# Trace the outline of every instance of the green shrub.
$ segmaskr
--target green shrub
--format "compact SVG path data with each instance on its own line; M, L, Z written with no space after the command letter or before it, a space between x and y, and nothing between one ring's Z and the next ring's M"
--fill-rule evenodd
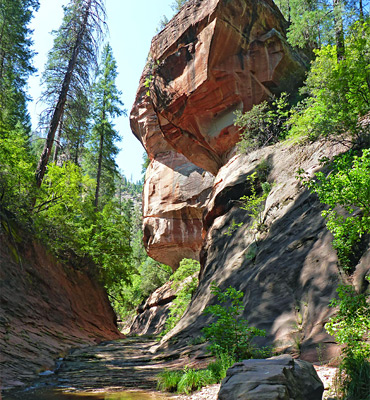
M253 358L258 354L256 347L251 343L252 339L257 336L265 336L265 331L249 326L247 321L239 318L244 308L242 301L243 296L243 292L239 291L232 287L227 288L224 292L213 283L211 286L211 291L217 298L220 303L229 303L228 306L218 304L206 307L203 313L210 314L218 319L217 321L202 329L203 334L210 342L209 350L213 355L226 354L230 357L239 360Z
M257 173L255 172L248 176L247 180L250 184L251 190L251 194L247 196L243 196L239 199L244 203L240 208L246 211L247 215L251 217L251 221L250 228L254 233L255 237L255 242L257 239L256 234L266 229L263 223L263 214L265 206L265 202L271 189L271 185L267 182L261 183L262 194L257 194Z
M241 128L240 139L238 143L238 149L240 153L247 153L260 147L275 143L279 140L285 138L287 133L286 122L290 114L290 108L288 102L288 95L283 92L279 98L273 97L269 100L253 106L252 110L243 113L239 110L235 112L236 119L234 125Z
M370 400L370 344L366 341L369 337L370 333L370 305L365 294L357 294L352 285L340 285L337 290L338 294L338 299L334 299L331 303L331 307L338 307L338 312L325 326L328 333L334 336L338 343L345 346L342 351L344 356L340 366L337 378L337 391L340 398L351 400Z
M323 211L322 215L327 219L327 227L334 237L333 246L337 251L342 267L346 270L350 270L352 266L353 251L354 247L366 233L370 233L370 149L364 149L362 156L357 156L350 152L336 157L331 165L331 172L327 175L323 172L316 173L316 180L312 181L303 177L303 170L299 171L301 180L303 184L318 195L320 202L329 205L328 210ZM339 205L346 211L345 215L338 210Z
M304 87L301 92L307 98L297 108L289 122L291 126L289 137L307 137L312 140L322 136L340 135L349 133L356 139L362 136L367 126L359 124L359 118L367 114L370 110L370 87L369 83L370 69L370 43L368 39L370 34L370 24L357 22L349 30L346 36L345 55L342 60L338 62L336 45L329 45L315 51L316 58L313 62Z
M184 283L185 279L199 272L200 266L199 262L191 259L183 259L180 263L179 267L169 279L173 281L172 288L177 291L182 283L181 289L177 292L176 297L171 304L168 318L167 318L164 330L160 334L162 337L177 325L187 308L191 300L193 294L198 286L198 277L195 276Z

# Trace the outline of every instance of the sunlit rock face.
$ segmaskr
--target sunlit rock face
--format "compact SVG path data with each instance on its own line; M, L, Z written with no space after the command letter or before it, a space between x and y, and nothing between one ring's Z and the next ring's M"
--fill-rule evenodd
M195 0L189 2L152 41L148 65L144 72L141 86L149 77L150 85L150 100L147 95L148 88L140 89L131 115L134 131L151 154L159 152L154 148L163 146L162 141L152 141L159 126L163 138L173 148L184 155L193 163L214 174L225 162L238 139L237 129L233 125L235 109L246 110L268 98L271 94L291 89L301 81L305 70L302 59L287 44L285 38L285 21L276 6L269 0L235 0L231 1L219 0ZM147 121L145 130L138 126L137 121L145 115L151 121L156 114L158 124L153 131Z
M205 170L215 175L234 153L239 134L233 123L235 110L247 111L273 94L290 90L302 81L305 70L304 61L288 45L284 39L286 23L277 7L270 0L190 0L157 36L153 38L147 65L141 78L137 95L131 114L131 126L134 133L145 147L152 162L146 176L147 181L144 193L144 216L145 240L150 256L173 266L185 256L198 257L201 238L201 217L203 204L198 202L196 207L167 193L172 188L182 192L196 185L187 183L189 176L172 168L173 160L194 169L195 173L203 177ZM200 193L204 194L203 185L211 184L208 178L200 184ZM192 190L186 197L193 200L194 194ZM159 191L159 187L169 189ZM169 219L169 209L173 215ZM156 191L153 197L153 187Z
M202 243L202 216L205 202L213 184L213 176L191 163L182 155L173 151L159 154L151 163L147 172L143 195L144 199L143 209L144 221L144 243L149 256L176 269L180 261L185 258L199 259L199 254Z

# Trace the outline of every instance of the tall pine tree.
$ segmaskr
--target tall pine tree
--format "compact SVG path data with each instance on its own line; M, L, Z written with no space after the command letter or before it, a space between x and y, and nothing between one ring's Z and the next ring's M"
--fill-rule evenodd
M115 190L114 185L114 176L117 172L117 166L115 162L115 158L119 150L115 143L121 139L118 133L114 128L113 119L127 112L122 109L123 104L120 99L121 92L116 88L117 68L116 62L113 56L112 49L108 43L103 49L101 65L97 75L97 81L93 88L93 97L94 101L93 106L94 125L93 126L90 147L92 158L94 162L96 173L96 189L94 203L96 212L99 207L99 201L103 187L102 183L105 182L104 189L108 197L112 196Z
M49 98L51 106L47 120L47 135L44 148L40 158L36 172L37 187L41 186L54 142L56 132L62 121L68 98L76 99L79 91L88 80L92 66L96 58L98 41L104 23L105 13L104 0L70 0L68 6L64 8L64 20L56 36L53 49L49 54L48 66L45 75L47 90L43 97Z
M9 129L14 129L18 122L28 131L30 127L30 121L26 105L28 98L24 90L29 75L35 71L31 63L33 52L31 48L32 43L31 36L32 31L29 28L29 24L32 17L32 13L38 9L39 5L38 0L0 0L0 134Z

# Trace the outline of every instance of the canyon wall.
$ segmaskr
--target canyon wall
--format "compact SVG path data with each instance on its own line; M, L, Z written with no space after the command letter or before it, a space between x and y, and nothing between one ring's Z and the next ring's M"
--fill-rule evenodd
M130 118L132 130L144 146L151 160L146 176L144 191L144 209L145 245L150 256L175 268L183 257L198 258L201 242L201 220L206 198L213 185L213 177L233 154L239 134L233 123L235 110L247 111L273 94L291 90L302 81L305 71L305 64L302 56L289 47L285 39L286 23L277 7L269 0L228 1L220 0L189 0L181 10L153 40L147 65L143 72Z
M300 145L288 142L266 147L246 155L237 155L235 149L240 134L233 124L235 110L247 111L273 94L293 91L302 82L306 69L305 58L290 47L285 40L286 23L276 6L270 0L190 0L152 41L148 63L143 72L130 118L132 130L147 150L151 163L147 171L143 196L144 206L144 242L149 255L175 269L183 257L199 259L201 263L200 284L185 315L176 328L166 335L159 346L163 348L169 345L184 346L201 334L201 329L210 322L209 316L202 315L203 308L216 301L209 291L212 281L224 289L231 285L244 292L245 318L255 327L266 329L267 337L260 344L273 344L278 349L297 353L309 360L334 358L338 350L332 338L325 333L324 326L332 312L328 305L335 292L339 279L336 254L332 247L332 238L321 215L323 207L296 179L296 171L301 167L310 175L320 167L319 159L341 153L346 148L323 143ZM272 186L262 215L263 229L258 234L251 227L251 219L241 207L240 197L252 194L248 176L255 172L261 174ZM369 252L358 255L358 281L362 284L369 265ZM241 225L228 235L235 224Z
M65 355L70 348L94 344L106 340L121 338L116 326L116 318L103 288L84 271L79 271L70 266L61 263L48 253L42 245L21 231L17 226L6 220L2 220L0 230L0 346L1 350L0 369L0 387L5 388L25 385L44 371L55 369L55 360Z

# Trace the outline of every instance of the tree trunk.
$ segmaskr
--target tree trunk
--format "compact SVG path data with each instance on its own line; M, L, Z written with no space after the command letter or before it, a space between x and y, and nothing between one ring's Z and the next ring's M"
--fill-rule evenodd
M90 13L91 5L92 0L88 0L86 7L82 24L78 32L66 73L63 81L62 88L49 125L48 132L44 148L40 158L36 172L36 179L37 187L41 186L45 174L48 161L51 153L56 131L63 113L70 84L80 50L87 27L88 18Z
M60 147L60 142L62 133L63 125L63 121L64 111L63 111L59 125L59 127L57 137L55 141L56 143L53 158L53 162L57 164L57 160Z
M363 1L361 0L359 0L359 5L360 19L363 23L364 20L363 4Z
M78 163L79 151L80 143L80 139L78 136L77 141L75 155L74 162L76 165L80 165Z
M101 176L102 168L103 153L104 137L104 130L103 128L100 135L99 154L98 161L97 178L95 200L94 207L95 205L95 212L99 211L98 210L99 199L100 185Z
M334 21L335 27L335 35L337 55L337 61L339 62L344 58L345 54L344 34L343 30L342 7L342 1L340 0L333 0Z

